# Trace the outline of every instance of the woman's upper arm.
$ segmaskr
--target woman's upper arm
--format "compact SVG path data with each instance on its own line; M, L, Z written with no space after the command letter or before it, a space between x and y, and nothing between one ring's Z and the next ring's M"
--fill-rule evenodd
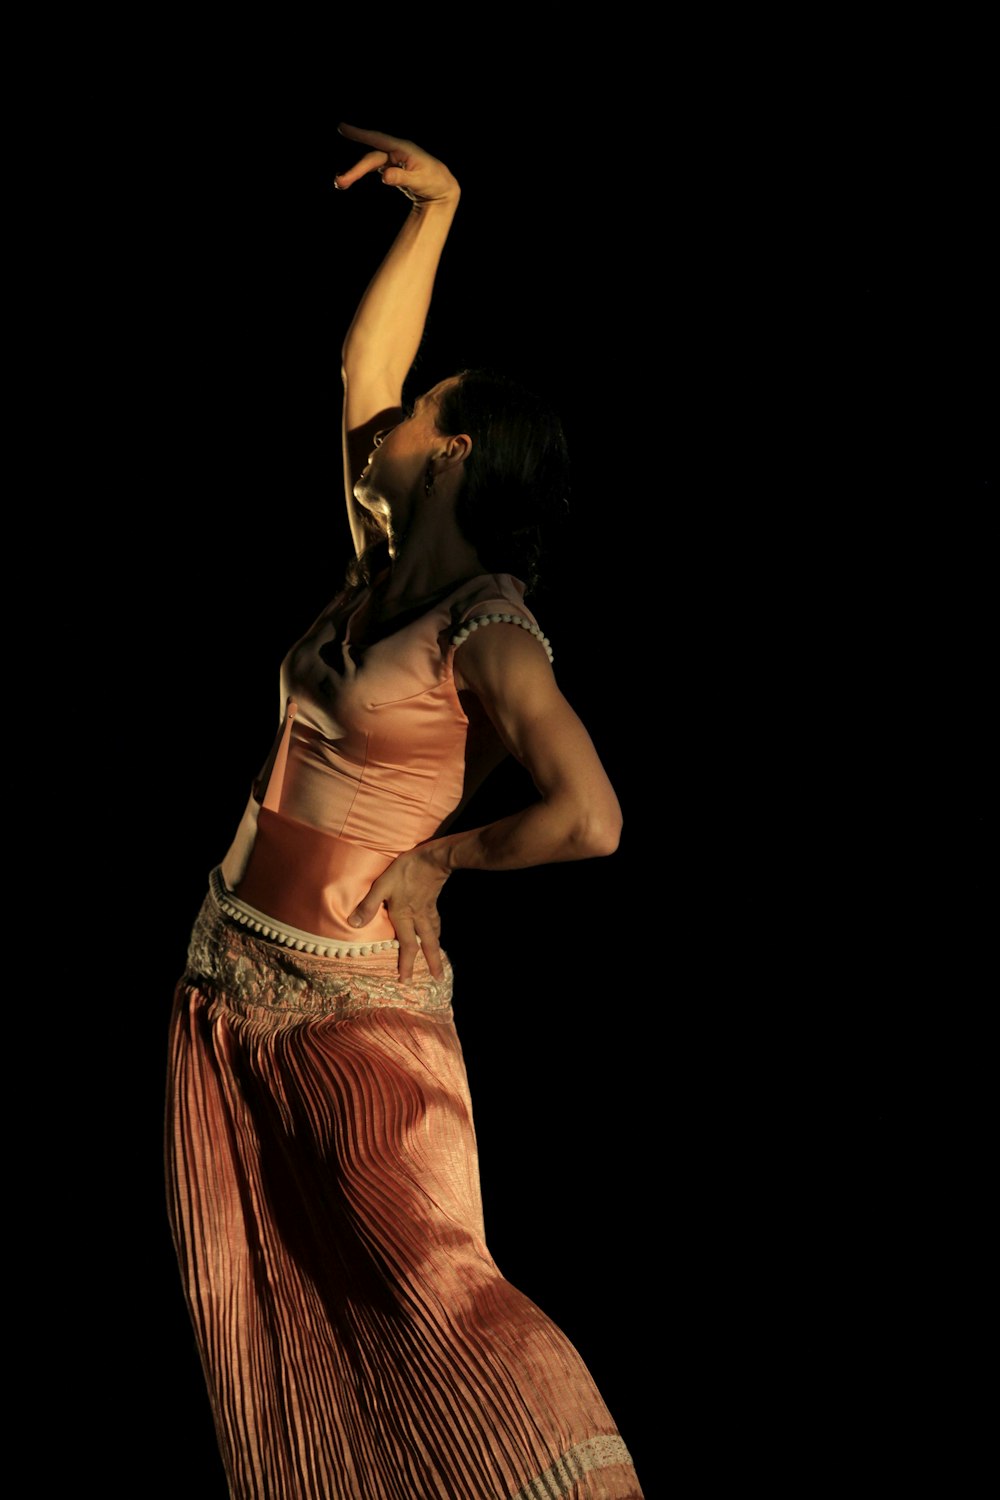
M474 631L456 650L454 669L456 684L474 693L483 705L506 749L526 768L543 799L561 796L587 801L590 809L611 817L620 816L617 798L588 730L558 686L545 646L528 632L504 621Z
M349 521L356 553L360 554L371 539L371 529L367 514L354 498L354 485L365 466L372 451L376 432L396 425L403 415L402 392L347 380L345 375L342 426L342 436L345 496Z

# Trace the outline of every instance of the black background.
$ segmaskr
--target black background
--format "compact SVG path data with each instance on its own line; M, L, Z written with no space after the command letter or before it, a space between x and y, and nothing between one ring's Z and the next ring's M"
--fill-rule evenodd
M910 1316L931 1222L973 1223L944 1124L954 1071L934 999L975 1007L974 956L985 911L982 652L986 518L995 501L986 355L995 314L986 262L981 80L965 45L944 69L899 74L890 45L807 51L790 77L736 37L588 42L572 67L558 45L506 45L463 65L439 34L402 85L388 59L414 37L379 31L352 69L235 46L151 48L123 85L88 99L86 169L74 175L76 245L63 339L69 470L86 475L90 503L70 511L60 549L76 711L68 753L93 770L73 894L101 1016L97 1059L78 1042L90 1114L67 1203L88 1245L58 1299L82 1369L72 1380L86 1421L74 1458L110 1494L135 1494L135 1473L154 1474L163 1492L222 1499L224 1483L165 1221L160 1137L169 1002L209 870L223 854L274 730L280 657L336 590L348 555L339 472L339 347L348 317L407 206L375 177L335 194L331 176L355 158L337 119L408 135L450 163L464 187L414 379L419 389L467 363L496 364L545 391L563 415L576 471L572 531L535 600L564 690L588 725L623 802L623 844L610 860L451 881L441 902L479 1135L488 1238L501 1271L562 1325L588 1362L634 1455L648 1497L706 1490L734 1469L789 1480L850 1471L861 1448L884 1455L913 1439L908 1392L938 1318ZM508 770L479 806L505 810L524 785ZM109 949L92 936L110 906L130 939Z

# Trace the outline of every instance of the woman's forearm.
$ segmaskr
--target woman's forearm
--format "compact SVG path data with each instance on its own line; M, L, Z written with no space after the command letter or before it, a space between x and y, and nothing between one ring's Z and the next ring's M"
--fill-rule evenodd
M431 202L413 204L391 247L365 291L345 337L342 350L343 375L347 382L372 381L398 393L418 351L431 299L438 266L460 198L457 182L452 196Z
M437 838L419 847L442 873L449 874L457 870L501 871L610 855L618 848L622 824L620 808L612 795L605 806L583 810L540 801L521 811L477 828Z

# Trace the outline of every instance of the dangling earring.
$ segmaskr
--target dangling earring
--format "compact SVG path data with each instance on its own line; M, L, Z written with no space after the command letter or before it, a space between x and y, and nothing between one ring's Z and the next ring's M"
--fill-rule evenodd
M425 474L424 487L424 493L428 496L432 493L435 477L432 464L429 463Z

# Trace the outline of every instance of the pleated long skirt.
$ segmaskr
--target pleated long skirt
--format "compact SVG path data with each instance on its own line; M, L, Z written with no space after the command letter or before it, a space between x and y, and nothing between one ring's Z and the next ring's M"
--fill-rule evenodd
M287 949L230 919L211 888L193 930L187 968L176 989L171 1025L166 1116L167 1209L232 1498L243 1500L642 1500L626 1445L578 1352L548 1317L500 1274L485 1244L477 1149L465 1067L451 1009L451 971L438 983L425 969L406 985L398 983L395 952L335 958Z

